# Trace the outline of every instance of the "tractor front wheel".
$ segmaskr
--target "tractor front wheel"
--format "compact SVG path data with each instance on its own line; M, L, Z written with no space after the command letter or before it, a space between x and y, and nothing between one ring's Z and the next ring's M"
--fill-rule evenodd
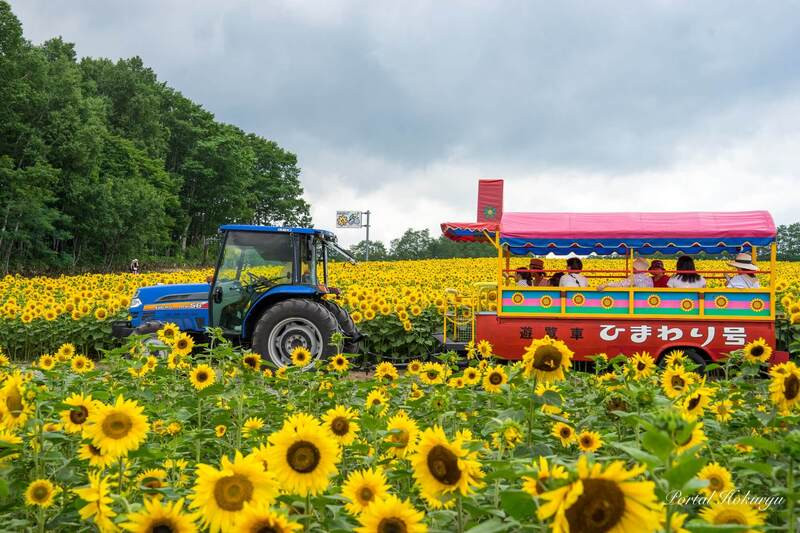
M339 330L337 320L326 307L315 300L293 298L278 302L267 309L256 323L253 334L253 349L279 367L292 365L291 358L292 352L299 347L307 349L311 354L309 365L317 360L326 359L336 353L336 347L330 343L331 335Z

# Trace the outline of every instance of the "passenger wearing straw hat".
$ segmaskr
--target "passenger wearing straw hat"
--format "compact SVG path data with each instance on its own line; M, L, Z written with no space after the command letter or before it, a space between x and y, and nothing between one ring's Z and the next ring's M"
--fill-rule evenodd
M728 262L728 265L737 269L737 274L732 276L728 274L724 275L727 281L726 288L736 288L745 289L760 288L760 284L755 274L759 270L757 266L753 264L751 255L747 253L738 253L733 262Z
M544 270L544 263L542 259L536 258L532 258L529 263L529 268L531 276L531 285L539 287L544 286L549 286L549 282L546 278Z
M646 260L642 258L636 258L633 263L633 274L620 281L601 284L596 288L601 291L608 287L653 287L653 280L648 274L648 264Z

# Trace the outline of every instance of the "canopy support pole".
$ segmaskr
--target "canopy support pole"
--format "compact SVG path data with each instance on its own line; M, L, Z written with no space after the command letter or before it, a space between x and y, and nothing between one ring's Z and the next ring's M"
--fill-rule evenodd
M777 247L777 242L773 241L771 245L770 254L770 315L773 320L775 319L776 309L776 303L775 296L777 280L776 271Z

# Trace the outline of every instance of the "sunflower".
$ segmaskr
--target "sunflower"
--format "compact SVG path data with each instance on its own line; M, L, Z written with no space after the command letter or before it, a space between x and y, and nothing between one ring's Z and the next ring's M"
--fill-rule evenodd
M0 425L9 430L13 430L24 425L33 412L33 406L27 401L28 397L23 377L18 369L12 374L8 374L5 382L0 392Z
M160 489L166 487L167 472L163 469L148 469L136 476L136 481L138 485L146 489Z
M485 371L482 383L484 390L490 393L497 393L501 392L501 387L508 381L508 377L503 367L499 365L489 368Z
M113 500L109 494L110 490L110 482L108 477L102 477L99 472L91 473L88 474L89 486L72 490L76 495L86 502L85 506L79 510L80 517L85 520L92 519L97 526L101 533L114 531L115 527L111 519L116 515L109 505Z
M738 525L742 526L755 527L763 525L764 521L762 513L752 506L746 503L732 503L718 502L711 505L700 510L699 515L706 522L713 525ZM755 532L755 529L749 529L748 532Z
M569 478L565 468L560 465L549 465L545 456L539 456L536 468L536 477L527 476L523 476L523 485L522 490L533 496L538 496L546 491L545 486L550 479L560 480Z
M584 452L593 452L602 446L603 443L599 433L586 430L577 435L577 442L580 448Z
M668 368L674 366L683 366L687 360L686 356L684 351L679 349L673 349L664 356L665 366Z
M316 421L299 424L293 424L291 418L284 423L282 429L270 435L268 441L271 445L266 454L269 467L280 483L282 489L291 494L304 495L309 494L316 495L328 488L330 478L337 473L337 464L340 458L340 450L336 441L325 428Z
M65 400L64 404L68 405L72 408L60 412L61 420L67 433L80 433L84 428L85 423L99 402L92 399L91 395L85 396L82 394L74 393Z
M473 367L467 367L464 371L463 375L464 383L467 385L475 385L480 381L481 377L481 372Z
M524 376L528 377L532 375L541 380L547 382L564 380L564 371L570 367L573 353L562 341L550 338L547 334L541 339L533 340L523 355Z
M113 455L105 453L99 448L90 443L83 443L78 450L78 457L89 462L90 466L101 468L105 467L113 463L117 460L117 457Z
M788 413L800 403L800 369L792 362L788 362L773 367L770 371L771 380L769 385L770 399L783 414Z
M313 356L309 350L302 346L297 346L292 350L291 355L291 360L293 365L303 368L309 365Z
M348 358L341 354L336 354L331 360L329 364L329 369L333 371L342 373L347 371L349 368L349 363Z
M57 361L61 363L69 361L75 354L76 350L74 345L70 343L63 343L59 348L56 353L56 357Z
M3 428L0 425L0 449L7 450L19 447L22 443L22 439L11 431ZM0 458L0 466L20 456L19 454L13 453L7 454L1 457Z
M165 323L162 328L157 331L157 338L164 343L168 345L172 345L180 332L180 330L176 324L169 322L171 323Z
M551 435L555 436L560 440L563 447L568 447L575 439L575 432L573 428L567 424L560 422L556 422L553 426L551 431Z
M697 475L697 479L708 481L708 485L700 489L701 492L710 498L716 493L720 493L734 490L735 486L732 481L732 477L730 471L715 462L711 462L701 469Z
M444 367L441 363L428 362L423 364L418 375L419 379L425 384L432 385L443 383L446 375L446 371Z
M743 352L745 360L754 363L763 363L768 361L772 354L772 349L762 337L745 345Z
M259 417L249 417L244 423L242 429L242 435L246 438L253 436L260 430L264 428L264 420Z
M215 436L219 438L223 438L225 434L227 429L225 425L218 425L216 426L215 427Z
M242 360L242 362L245 367L255 371L259 371L261 363L261 358L260 354L253 352L246 352Z
M99 321L105 320L108 316L108 310L103 307L99 307L95 310L94 315L95 319Z
M489 358L493 353L493 348L491 343L487 340L483 339L478 344L476 348L477 352L484 358Z
M378 500L368 507L359 517L360 526L355 528L356 533L427 533L427 527L423 522L424 514L416 510L408 500L401 500L393 495L388 495L385 499Z
M713 404L712 408L715 413L716 419L721 422L729 421L732 417L733 403L729 400L722 400Z
M109 405L99 403L87 419L85 433L86 437L92 440L92 444L101 449L103 453L115 456L125 455L128 451L136 450L146 438L149 426L146 416L142 414L143 408L134 400L125 400L121 394L117 399L115 404Z
M387 423L387 431L386 442L390 445L389 454L393 455L398 458L403 458L414 451L419 434L419 428L417 424L413 419L409 418L405 411L400 410L397 414L389 419Z
M703 422L697 422L688 437L682 442L676 442L677 449L676 450L677 454L681 454L690 449L701 444L708 440L703 430Z
M644 466L635 466L628 471L622 461L614 461L604 470L599 463L589 467L587 456L581 455L578 461L578 473L579 479L563 487L545 493L540 496L541 504L538 510L538 517L543 520L553 516L552 533L584 532L593 531L599 532L620 533L627 531L655 531L659 529L660 513L660 506L655 494L655 484L650 481L636 481L632 479L646 471Z
M201 364L192 370L189 377L191 382L195 389L202 390L213 384L216 379L215 371L209 366L205 364Z
M233 530L234 533L291 533L302 528L302 526L289 520L286 516L270 509L268 505L262 502L246 503L240 517L237 520Z
M46 354L42 354L39 358L37 362L37 366L43 370L50 370L55 366L56 360L52 355Z
M396 367L390 362L385 361L378 364L375 370L375 378L382 381L385 380L390 381L395 381L398 377L398 372Z
M37 506L42 508L46 508L52 505L54 497L60 490L56 485L55 487L51 481L44 479L37 479L29 484L25 492L24 498L27 505Z
M634 379L642 379L648 377L653 373L656 366L654 359L646 352L637 352L632 357L630 361L630 371L633 372Z
M202 517L203 526L208 528L212 533L231 530L234 524L242 515L245 504L249 502L268 504L273 503L278 491L278 486L272 474L263 469L261 463L251 456L244 457L237 449L233 462L226 457L222 457L220 470L206 464L198 464L196 474L197 478L193 490L191 507L196 509Z
M351 409L338 404L334 409L329 409L323 419L323 424L330 432L337 441L343 446L351 444L359 430L359 426L355 421L357 417L357 413Z
M193 533L197 531L193 516L182 513L184 499L182 498L174 502L164 504L159 500L152 498L144 498L144 509L138 512L127 514L128 521L120 525L123 530L139 533L165 532L176 533Z
M192 351L194 347L194 341L192 337L184 332L176 334L171 344L173 352L180 356L188 356Z
M412 375L416 375L420 373L422 369L422 363L418 359L414 359L407 365L406 369L408 374Z
M547 392L551 392L556 394L563 404L563 399L557 386L553 383L540 382L536 385L534 393L538 396L543 396ZM544 397L541 409L543 413L554 414L559 414L562 410L560 406L554 403L549 403Z
M72 358L70 366L73 371L80 374L88 372L94 369L94 362L90 359L83 355L79 355Z
M365 408L370 409L377 407L382 407L381 414L385 412L388 407L389 400L384 391L380 389L374 389L368 393L365 403Z
M684 415L688 420L692 421L701 416L706 408L711 402L711 398L713 394L713 390L704 386L700 386L700 387L691 392L682 402L681 407Z
M365 469L352 472L342 486L341 492L344 497L351 501L345 505L345 509L352 515L356 516L364 511L374 502L387 496L389 492L389 486L385 474L379 466L377 469Z
M455 491L467 496L473 488L482 486L481 478L483 477L477 457L477 452L471 452L463 447L463 436L457 436L451 443L447 438L442 428L437 426L425 430L422 434L416 450L411 459L414 477L419 485L423 496L435 508L452 506Z
M694 383L697 377L694 373L686 371L682 365L674 364L670 364L661 375L661 387L667 397L671 399L675 399L686 391L688 387Z

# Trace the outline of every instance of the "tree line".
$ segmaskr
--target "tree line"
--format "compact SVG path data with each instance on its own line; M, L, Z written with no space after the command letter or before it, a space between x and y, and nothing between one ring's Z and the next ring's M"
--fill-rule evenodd
M208 260L208 246L220 224L230 222L283 225L310 225L309 205L303 200L296 156L268 140L215 120L213 115L158 79L139 57L117 60L76 57L74 45L56 37L36 46L25 40L20 22L6 1L0 0L0 271L40 271L119 268L136 256L141 262L179 262Z
M494 247L488 243L462 243L452 241L441 235L437 238L432 237L428 229L416 230L409 228L402 236L391 241L389 249L380 241L372 241L368 243L364 240L350 247L350 251L356 259L364 260L368 248L370 260L382 261L393 260L447 258L496 257L497 253ZM777 229L777 259L785 261L800 261L800 222L787 225L780 225ZM769 259L769 248L761 247L758 255L763 259Z

